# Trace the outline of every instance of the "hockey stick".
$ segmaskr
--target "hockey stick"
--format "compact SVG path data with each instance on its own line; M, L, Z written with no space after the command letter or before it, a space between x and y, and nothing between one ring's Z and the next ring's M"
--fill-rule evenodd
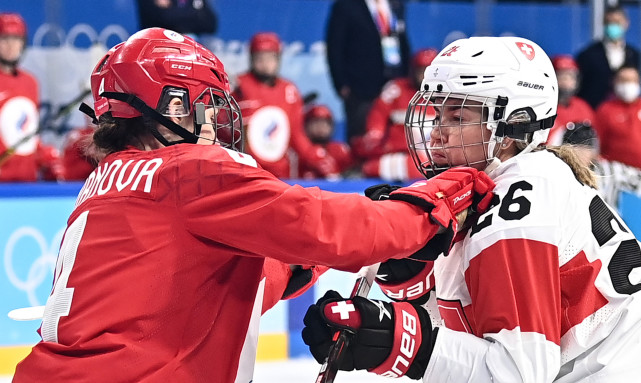
M349 344L352 333L346 330L340 330L335 333L334 338L335 342L330 349L328 356L321 367L320 371L315 383L332 383L335 379L344 350ZM357 296L366 297L369 293L377 273L380 263L378 263L361 268L358 273L356 283L349 298L353 298Z
M331 347L328 355L321 368L315 383L333 383L337 373L342 358L343 352L348 346L353 333L346 330L341 330L336 332L333 339L335 343ZM380 263L378 263L361 268L358 273L356 282L350 298L358 296L363 297L367 297L376 276ZM459 224L459 229L463 227L468 216L469 208L458 213L456 217ZM441 227L437 233L443 233L447 228Z

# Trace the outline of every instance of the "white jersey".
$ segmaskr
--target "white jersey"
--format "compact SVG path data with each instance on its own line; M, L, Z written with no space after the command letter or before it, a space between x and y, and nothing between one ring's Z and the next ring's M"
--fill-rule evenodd
M505 162L492 173L499 202L481 216L453 247L449 256L434 261L435 297L444 326L439 328L433 352L424 376L424 382L609 382L631 382L641 380L641 253L638 241L615 212L604 203L595 190L579 183L567 165L550 152L541 151L517 156Z

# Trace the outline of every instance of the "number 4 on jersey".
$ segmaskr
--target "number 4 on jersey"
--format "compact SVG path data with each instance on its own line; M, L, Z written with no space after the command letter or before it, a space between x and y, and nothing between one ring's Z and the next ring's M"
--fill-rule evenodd
M67 287L70 274L76 259L77 250L84 232L87 221L88 211L84 211L65 231L64 239L57 260L53 288L52 292L47 301L41 327L41 333L43 341L58 343L58 324L61 317L69 315L74 292L74 288Z

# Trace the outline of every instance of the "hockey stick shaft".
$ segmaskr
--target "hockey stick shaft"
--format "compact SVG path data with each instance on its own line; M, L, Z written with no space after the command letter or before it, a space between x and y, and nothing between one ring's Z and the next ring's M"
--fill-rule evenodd
M41 123L37 130L32 133L28 134L15 143L11 146L5 149L0 155L0 165L7 161L17 150L21 146L35 136L41 133L43 129L46 125L45 123ZM63 116L71 112L76 104L82 101L91 91L90 89L85 89L76 97L68 103L60 107L59 109L53 117L46 121L54 121Z
M334 338L334 343L330 349L328 356L321 368L315 383L333 383L336 376L344 350L348 347L350 341L353 334L346 330L336 331ZM349 298L353 298L357 296L364 297L368 295L373 283L380 264L380 262L372 265L361 268L357 275L357 279L351 294Z

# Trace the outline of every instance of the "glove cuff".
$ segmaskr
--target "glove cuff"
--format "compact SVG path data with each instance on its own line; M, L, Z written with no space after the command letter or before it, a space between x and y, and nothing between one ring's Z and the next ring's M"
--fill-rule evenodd
M388 282L377 279L376 281L385 295L394 300L399 301L416 301L429 293L434 287L435 283L432 262L425 262L425 267L415 276L405 281L392 282Z
M378 366L368 371L387 377L401 377L407 373L417 355L423 338L422 325L419 315L415 307L409 303L405 302L391 304L394 310L395 325L394 330L394 339L391 351L387 359Z

